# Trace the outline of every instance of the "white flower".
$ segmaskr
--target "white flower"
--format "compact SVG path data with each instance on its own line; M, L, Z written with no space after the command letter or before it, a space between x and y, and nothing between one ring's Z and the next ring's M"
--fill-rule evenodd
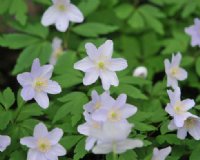
M127 118L131 116L137 112L137 108L134 106L126 103L127 97L127 95L125 94L120 94L116 100L115 101L111 99L107 99L106 103L107 103L106 107L103 107L98 110L94 113L93 112L92 118L97 121L101 121L105 122L106 121L117 122L126 121Z
M165 109L165 111L169 113L174 119L174 122L177 127L182 127L184 125L184 121L189 117L193 115L187 111L192 108L195 104L194 100L190 99L186 99L181 101L180 97L181 95L181 93L180 88L176 87L173 93L171 90L169 90L167 91L170 99L170 103L168 103Z
M167 59L166 58L164 62L165 66L165 71L167 75L167 85L168 87L171 86L174 88L177 86L178 86L178 84L177 80L180 80L181 81L186 79L187 78L187 74L186 70L180 67L179 67L181 60L182 57L180 53L177 53L174 57L174 53L172 56L172 60L170 64L170 61Z
M171 151L171 147L169 145L169 147L159 150L158 148L154 148L153 151L153 156L151 160L165 160L168 155L169 155Z
M56 37L53 39L52 46L52 53L50 59L50 64L55 65L58 59L63 53L62 45L60 44L62 44L62 40L60 38Z
M40 66L40 62L38 58L34 60L32 65L31 72L27 72L17 75L17 79L21 86L23 87L21 93L22 98L26 101L30 100L34 98L39 105L43 108L47 108L49 105L49 99L47 93L52 94L57 94L61 92L61 88L59 84L57 82L50 80L53 71L53 67L52 65L48 65Z
M20 143L23 145L25 145L30 148L28 152L27 159L28 160L58 160L58 156L63 156L67 153L66 152L65 148L58 143L62 136L63 136L63 132L61 129L57 128L56 128L49 132L48 131L46 127L43 123L39 123L39 124L35 126L34 130L33 137L28 137L22 138L20 139Z
M183 127L177 127L172 119L168 126L169 130L177 130L177 137L181 139L185 139L187 135L187 131L195 140L200 140L200 118L194 115L191 115L193 116L187 118L184 122L184 123Z
M89 85L94 83L97 81L98 77L100 77L104 90L109 90L111 84L112 85L117 86L119 85L119 81L115 71L120 71L126 68L127 66L127 62L125 59L121 58L112 58L113 48L113 44L112 40L107 40L106 42L97 49L92 43L87 43L85 46L87 53L87 57L74 64L74 68L82 71L86 73L82 83L85 85Z
M11 142L11 138L8 136L0 135L0 152L2 152L9 146Z
M137 147L141 147L143 146L143 142L142 141L137 139L133 139L127 138L131 131L132 125L126 122L117 123L109 122L105 122L103 126L101 131L93 133L97 138L98 140L96 145L93 149L92 152L96 154L106 154L111 152L118 153L122 153L130 149L133 149Z
M147 68L143 66L140 66L136 68L135 69L133 72L133 76L137 77L146 78L148 73Z
M45 26L49 26L50 25L55 24L57 30L63 32L65 32L67 29L69 25L69 21L75 22L79 23L83 21L84 18L83 15L79 9L74 5L70 3L70 0L51 0L53 1L53 5L48 8L45 12L42 17L41 23Z

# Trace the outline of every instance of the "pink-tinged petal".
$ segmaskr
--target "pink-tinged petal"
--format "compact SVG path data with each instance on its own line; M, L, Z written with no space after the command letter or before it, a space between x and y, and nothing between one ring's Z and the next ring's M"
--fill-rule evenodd
M35 149L30 149L28 152L27 156L27 160L35 160L39 159L42 160L46 160L44 156L39 152Z
M135 106L128 104L124 105L125 106L121 109L121 113L123 118L127 118L133 115L137 112L137 108Z
M68 9L67 15L70 21L79 23L83 21L84 19L83 15L79 9L79 7L78 9L75 5L71 4L70 5Z
M59 144L57 144L51 147L51 153L52 151L55 155L59 156L63 156L67 154L67 152L65 148L61 145Z
M164 60L165 70L166 74L168 74L171 67L171 65L168 59L166 59Z
M187 130L186 129L182 127L183 128L178 129L177 133L177 137L180 139L185 139L187 135Z
M59 18L59 13L56 8L57 7L52 6L48 8L44 13L42 17L41 22L43 26L48 26L54 24L57 20L58 16Z
M49 99L47 93L41 92L36 92L34 98L38 104L38 105L44 109L48 108L49 104Z
M122 58L113 58L115 59L111 59L110 63L108 64L107 68L112 71L120 71L125 69L125 67L126 69L128 65L126 60Z
M54 129L50 132L48 134L48 136L47 136L51 143L51 145L54 145L58 143L62 137L63 135L63 130L59 128L56 128Z
M79 133L83 134L84 135L89 136L90 132L90 128L88 124L89 123L85 123L80 125L79 125L77 129Z
M100 73L101 82L102 80L103 89L105 90L109 90L111 84L112 85L117 86L119 85L119 81L115 72L104 70Z
M84 72L85 72L91 69L92 68L96 67L95 66L94 64L89 57L85 57L85 58L75 63L74 66L75 69L80 70Z
M48 93L51 94L57 94L61 92L61 88L59 84L55 81L49 80L47 85L43 90L43 91Z
M90 72L86 72L85 77L83 79L83 83L84 85L88 85L92 84L96 82L99 76L99 72L95 69L91 69L93 70L90 70Z
M85 150L86 149L88 151L92 149L94 145L97 140L96 138L88 137L86 140Z
M142 141L140 140L127 139L125 140L124 140L120 142L119 141L116 145L116 153L120 153L119 154L124 152L128 150L136 148L141 147L144 145Z
M116 100L116 104L120 107L121 107L126 104L127 96L126 94L120 94Z
M107 119L107 111L103 109L100 109L96 111L92 114L92 119L96 121L103 122L105 122Z
M57 16L56 24L55 22L56 28L57 30L61 32L65 32L67 29L69 25L69 20L65 17L68 15L63 14L65 15L60 14L58 18Z
M175 75L176 79L181 81L186 79L188 75L186 70L181 68L179 68L179 70L176 75L176 77Z
M101 56L106 57L108 57L105 59L110 59L112 57L113 49L113 41L112 40L108 40L98 48L98 52Z
M33 88L31 87L33 86L24 86L26 87L22 88L21 93L21 95L24 101L27 101L33 99L35 95L35 92Z
M179 66L182 58L182 56L180 52L176 53L178 54L172 56L172 63L171 61L172 67L174 67Z
M43 138L47 136L48 135L48 131L46 126L42 123L40 123L35 126L33 136L36 138Z
M30 73L28 72L24 72L26 73L18 74L17 77L18 83L22 86L31 85L32 81L32 78Z
M195 101L192 99L188 99L181 101L182 106L183 106L185 111L189 110L190 109L195 106Z
M91 43L86 43L85 47L86 49L87 55L88 55L90 59L95 60L96 59L98 55L98 51L95 45Z
M23 145L25 145L30 148L36 148L37 146L37 139L33 137L25 137L20 139L20 143Z
M169 124L168 125L168 129L171 130L176 130L178 127L175 125L174 120L171 120Z
M102 144L98 144L93 148L92 152L95 154L105 154L109 153L113 151L113 148L112 143L106 143Z

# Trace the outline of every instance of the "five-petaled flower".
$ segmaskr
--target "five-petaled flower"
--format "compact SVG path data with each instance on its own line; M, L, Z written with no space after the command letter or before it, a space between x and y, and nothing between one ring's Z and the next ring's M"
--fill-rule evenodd
M112 58L113 48L113 44L112 40L108 40L97 49L92 43L87 43L85 46L87 53L88 56L74 64L74 68L82 71L86 73L84 78L83 79L83 84L85 85L89 85L96 82L99 76L101 79L104 90L109 90L111 84L112 85L117 86L119 85L119 81L115 71L120 71L126 68L127 66L127 62L125 59L121 58Z
M0 136L0 152L2 152L9 146L11 142L11 138L9 136L1 135Z
M191 44L194 48L194 46L199 46L200 48L200 19L196 18L194 20L194 25L193 25L189 27L185 28L185 32L189 35L191 36Z
M171 150L172 150L170 146L159 150L158 148L154 148L153 151L153 155L151 160L165 160L168 155L170 154Z
M180 80L181 81L186 79L187 77L187 73L184 68L179 67L181 61L182 55L181 57L181 53L177 53L175 56L173 53L172 58L171 64L170 61L167 59L166 58L164 62L165 66L165 71L167 75L167 85L168 87L171 86L174 88L177 86L178 86L178 84L177 80Z
M50 80L53 71L53 67L52 65L48 65L40 66L40 62L38 58L34 60L32 65L31 72L26 72L18 75L17 78L18 81L22 86L23 87L21 93L22 98L26 101L30 100L34 98L39 105L43 108L47 108L49 105L49 99L47 93L52 94L57 94L61 92L61 88L59 84L57 82Z
M184 123L184 121L189 117L193 115L187 111L192 108L195 104L194 100L190 99L186 99L181 101L180 96L181 98L181 92L179 87L176 87L173 93L171 90L169 90L167 91L170 99L170 103L168 103L165 109L165 111L169 113L173 118L174 122L177 127L183 127Z
M58 158L58 156L64 156L66 153L66 149L58 143L61 138L62 138L63 134L63 133L62 129L56 128L49 132L48 131L46 127L43 123L40 123L36 125L34 129L33 137L25 137L20 139L20 143L23 145L25 145L30 148L28 152L27 159L28 160L57 160Z
M42 17L41 23L45 26L49 26L50 25L55 24L57 30L61 32L65 32L67 29L69 25L69 21L73 22L80 23L84 20L83 14L81 12L76 6L71 3L70 4L70 0L51 0L53 1L53 5L48 8L45 12Z

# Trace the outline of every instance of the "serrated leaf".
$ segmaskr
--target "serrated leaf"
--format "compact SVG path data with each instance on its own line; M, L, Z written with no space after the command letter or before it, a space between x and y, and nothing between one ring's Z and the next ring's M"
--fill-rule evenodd
M73 160L78 160L82 158L86 155L87 151L85 149L85 138L83 138L83 139L79 141L75 148L74 153L75 151L74 155Z
M115 12L118 18L122 19L126 19L134 10L133 6L127 3L123 3L121 4L117 7L115 8Z
M0 93L0 102L5 108L7 110L13 105L15 101L15 97L13 91L12 92L11 88L7 87L9 88L7 88L2 92L4 93Z
M0 111L0 130L4 130L7 126L11 120L12 118L12 113L9 111Z

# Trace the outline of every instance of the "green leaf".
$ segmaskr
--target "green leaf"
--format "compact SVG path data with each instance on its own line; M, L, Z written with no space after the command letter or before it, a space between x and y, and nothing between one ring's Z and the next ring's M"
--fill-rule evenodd
M140 90L135 87L131 85L125 84L121 84L117 87L113 87L111 88L111 92L113 92L117 94L119 94L123 93L128 94L126 95L135 99L141 99L145 100L148 99Z
M200 145L200 144L195 147L195 148L192 152L190 156L190 159L188 160L198 160L199 159Z
M122 19L126 19L133 11L134 10L133 6L129 5L131 4L125 3L120 4L118 7L115 8L115 12L118 18Z
M78 160L82 158L86 155L87 151L85 149L85 138L83 138L83 139L79 141L75 148L74 153L74 155L73 160Z
M8 160L21 160L19 159L23 160L21 159L26 159L26 154L22 151L15 151L10 155L10 159Z
M99 35L111 33L116 31L117 29L118 31L118 27L117 26L109 25L99 23L87 22L89 23L85 23L81 25L79 25L77 26L72 29L76 34L86 37L98 37Z
M18 49L23 48L30 45L35 43L39 41L39 39L38 38L25 34L14 33L10 34L5 34L1 37L0 38L0 46L5 47L7 47L11 49Z
M0 15L1 15L8 11L8 10L10 6L10 2L12 1L6 0L1 0L0 11Z
M134 29L142 29L145 25L144 19L140 12L136 11L135 11L128 21L128 24Z
M49 59L49 57L51 53L51 44L48 42L44 42L39 44L34 45L30 45L30 46L24 49L17 60L17 64L15 66L13 71L12 72L13 75L15 75L20 72L24 71L24 70L29 68L32 64L32 63L35 58L39 58L41 63L42 64L46 63ZM25 62L27 63L24 63Z
M5 108L7 110L13 105L15 101L15 97L13 92L12 92L11 88L7 88L3 91L4 92L0 94L0 102Z
M67 136L62 138L60 142L67 150L69 150L77 144L80 140L81 138L82 140L83 136L77 135L69 135Z
M181 140L177 138L177 135L173 134L166 134L164 135L160 135L156 137L156 141L160 144L162 144L166 142L170 144L174 144L179 145L181 144Z
M200 57L199 57L196 62L196 71L199 77L200 75Z
M0 126L0 130L4 130L8 125L12 118L12 113L9 111L0 111L0 119L1 121Z
M133 127L137 130L142 131L154 131L158 129L152 125L146 124L147 123L136 122L135 120L134 124L135 126Z
M128 151L127 151L124 153L120 155L119 160L137 160L137 154L134 152L136 151L130 150Z

